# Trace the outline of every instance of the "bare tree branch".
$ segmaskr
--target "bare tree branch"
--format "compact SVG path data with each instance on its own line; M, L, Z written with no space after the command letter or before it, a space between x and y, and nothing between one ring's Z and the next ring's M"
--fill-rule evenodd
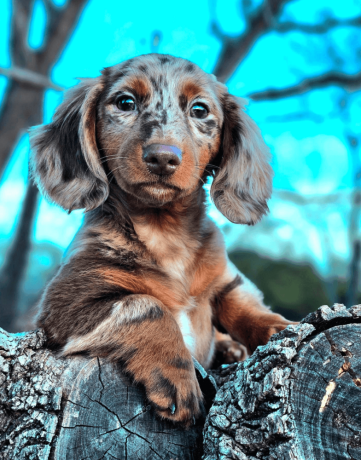
M223 44L219 57L213 72L220 81L224 82L228 80L241 62L245 58L257 39L269 30L274 30L280 33L286 33L292 31L298 31L310 34L321 34L326 33L332 29L339 27L361 27L361 16L345 19L328 18L319 24L312 24L296 23L291 21L277 22L277 18L285 4L293 0L264 0L262 5L254 15L247 13L248 19L248 26L243 34L236 37L229 37L222 31L216 20L212 21L211 28L213 33ZM215 11L215 2L211 1L211 9Z
M50 70L50 66L57 60L67 43L88 0L74 0L68 1L64 8L57 8L50 0L46 0L45 5L48 16L48 21L46 26L44 46L42 50L38 52L38 62L41 73L47 74Z
M317 123L323 123L326 117L315 113L309 112L311 111L303 111L286 113L282 115L272 115L265 117L264 121L267 123L281 123L297 121L306 120L311 120ZM332 114L328 114L327 117L330 118Z
M222 40L223 46L213 72L220 81L224 82L228 80L240 63L246 56L258 38L269 30L273 28L274 20L280 13L284 4L291 0L266 0L252 17L250 17L248 26L245 32L236 38L225 37L214 22L213 26L213 30L218 38Z
M55 84L47 77L41 74L34 72L30 70L24 69L14 66L10 68L5 68L0 66L0 74L4 75L9 78L18 82L44 89L53 89L57 91L62 91L66 88Z
M335 28L342 27L361 27L361 16L345 19L328 18L323 22L319 24L306 24L298 23L290 21L280 22L275 25L275 30L280 33L285 33L293 31L298 31L303 32L307 34L322 34L326 33Z
M338 72L329 72L324 74L306 79L295 85L289 87L278 89L269 89L262 91L251 93L246 96L255 101L275 100L302 94L311 90L323 88L331 86L341 86L350 91L357 91L361 89L361 72L351 75Z
M303 195L297 192L283 189L274 189L273 192L274 197L282 201L288 201L293 203L298 206L317 205L323 206L327 204L332 204L349 201L351 198L351 192L347 190L345 191L338 191L324 195L319 194L315 195Z
M12 4L13 10L11 17L10 36L10 52L12 63L17 66L24 67L29 65L29 48L27 42L31 19L31 15L33 8L34 0L13 0Z

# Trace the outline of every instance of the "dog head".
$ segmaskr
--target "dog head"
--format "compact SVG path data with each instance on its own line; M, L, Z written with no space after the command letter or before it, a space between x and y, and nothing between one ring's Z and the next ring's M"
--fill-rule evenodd
M243 110L242 102L229 94L225 86L191 62L170 56L151 54L137 57L115 66L104 69L100 77L85 80L68 92L64 101L57 110L51 123L34 128L31 133L31 143L34 153L32 161L33 174L41 188L49 198L68 210L83 208L90 210L100 206L109 196L109 179L115 180L120 188L148 206L159 207L189 195L197 189L209 174L215 175L210 193L217 207L231 222L253 224L267 211L267 200L270 196L272 173L269 163L269 152L256 125Z

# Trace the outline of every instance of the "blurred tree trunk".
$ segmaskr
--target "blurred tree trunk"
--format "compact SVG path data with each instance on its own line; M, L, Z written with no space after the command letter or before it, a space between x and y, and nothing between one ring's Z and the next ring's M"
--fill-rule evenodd
M361 257L361 253L360 230L359 225L361 213L361 165L359 151L359 145L360 145L358 137L352 133L346 132L345 138L347 138L351 155L351 160L353 176L353 185L354 189L352 197L352 202L349 226L349 242L351 250L351 258L349 268L349 279L348 288L346 296L347 305L350 306L357 304L357 300L359 289L359 279L360 273L359 269Z
M0 118L0 178L3 173L7 163L20 137L29 127L42 123L43 119L43 108L44 92L47 88L48 74L63 50L70 37L87 0L69 0L64 7L59 8L49 1L44 1L47 17L44 35L43 46L38 50L31 49L28 44L28 33L31 21L34 0L12 0L12 15L10 35L10 52L12 65L16 67L17 72L13 72L14 78L10 79L6 93L2 104ZM23 202L15 237L9 250L0 274L0 325L11 330L11 325L15 318L19 291L25 270L31 246L31 236L36 209L38 192L36 187L29 182L25 198ZM37 79L29 78L29 74L38 75Z
M346 297L348 306L352 306L357 304L357 299L359 280L359 267L361 251L361 245L360 240L356 240L353 244L352 251L352 257L350 265L350 277L348 289Z
M10 52L12 65L18 70L12 74L19 76L10 80L1 106L0 123L0 137L2 141L0 147L0 178L3 171L20 135L31 126L42 122L41 110L43 102L43 94L47 86L48 76L52 67L59 57L70 37L87 0L69 0L63 8L56 7L49 1L44 2L47 14L47 20L44 35L43 46L38 50L31 49L28 44L28 33L30 25L34 0L13 0L12 4L13 8L10 35ZM26 73L32 73L39 76L38 81L28 77ZM24 75L20 77L21 69Z
M353 192L351 196L351 207L348 226L348 241L351 253L348 271L348 279L346 297L346 305L350 307L358 303L357 299L359 291L359 276L360 272L359 268L361 256L360 228L361 206L361 170L360 147L360 137L357 131L355 131L350 114L350 106L351 100L350 95L346 90L339 100L339 116L344 126L344 136L349 153L350 163L350 167L352 174L352 182Z
M38 191L36 186L29 180L26 193L21 208L15 236L11 245L0 273L0 326L13 330L12 324L16 316L20 287L25 271L31 247L31 236L37 203ZM30 126L40 124L43 118L43 89L33 87L27 84L11 81L6 97L0 122L0 136L2 140L0 148L0 177L4 170L8 159L14 147L21 136Z
M16 314L19 295L19 290L25 271L31 247L31 235L37 203L38 192L37 187L29 181L19 217L15 236L6 256L5 262L0 273L0 325L11 331ZM0 178L4 170L8 159L19 139L29 126L40 124L43 118L43 90L12 80L5 97L2 115L0 119L0 136L2 140L0 147Z
M29 85L25 85L14 81L10 81L4 100L2 107L2 112L0 118L0 136L1 140L0 147L0 178L4 172L7 163L15 146L22 135L30 126L41 123L42 119L41 113L43 98L43 90L38 88L34 88Z
M6 260L1 273L0 282L0 324L4 327L11 329L15 314L18 301L20 285L24 275L27 264L31 246L31 235L37 202L38 194L37 186L29 182L23 204L19 222L13 242L7 255Z

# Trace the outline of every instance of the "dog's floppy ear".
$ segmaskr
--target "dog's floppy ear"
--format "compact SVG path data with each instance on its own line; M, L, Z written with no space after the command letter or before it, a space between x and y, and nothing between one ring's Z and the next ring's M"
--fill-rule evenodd
M51 123L33 128L30 132L30 141L32 150L31 167L33 177L42 191L53 201L70 212L74 209L84 208L88 211L97 207L104 202L110 192L106 174L101 165L96 139L96 108L98 98L103 88L100 78L85 79L78 85L67 93L65 99L58 108Z
M225 92L225 86L218 84L223 87L220 99L224 114L223 128L221 145L219 154L221 158L220 163L220 168L216 174L211 189L211 196L216 206L223 215L233 223L254 224L268 211L267 201L271 194L273 172L269 163L270 159L270 152L264 142L259 129L254 122L244 111L244 101Z

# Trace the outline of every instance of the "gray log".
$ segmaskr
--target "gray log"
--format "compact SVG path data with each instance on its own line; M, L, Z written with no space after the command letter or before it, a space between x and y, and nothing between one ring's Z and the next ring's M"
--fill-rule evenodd
M325 306L307 317L301 323L273 336L266 346L261 347L244 363L224 367L217 376L220 388L208 415L204 431L204 459L270 459L314 460L361 459L361 305L348 310L340 304L330 308ZM41 330L16 335L0 331L0 460L34 460L167 459L200 459L202 455L202 429L204 418L188 431L157 418L146 400L142 389L131 384L119 368L102 360L85 358L59 359L46 346L46 338ZM198 376L208 403L215 394L211 378L198 366Z
M0 460L54 460L166 459L200 459L202 454L202 430L205 418L200 418L195 425L187 431L165 420L160 420L147 402L142 388L134 386L118 367L103 360L80 357L61 359L45 347L46 341L44 333L40 330L22 334L10 334L0 329ZM203 392L211 402L216 392L210 378L196 362L197 374Z
M338 303L331 308L324 306L308 316L297 326L290 326L284 331L272 337L268 344L257 349L254 354L243 363L225 366L218 376L219 389L206 421L204 432L204 460L229 459L252 460L260 459L269 460L336 460L340 459L361 460L361 304L348 309Z

